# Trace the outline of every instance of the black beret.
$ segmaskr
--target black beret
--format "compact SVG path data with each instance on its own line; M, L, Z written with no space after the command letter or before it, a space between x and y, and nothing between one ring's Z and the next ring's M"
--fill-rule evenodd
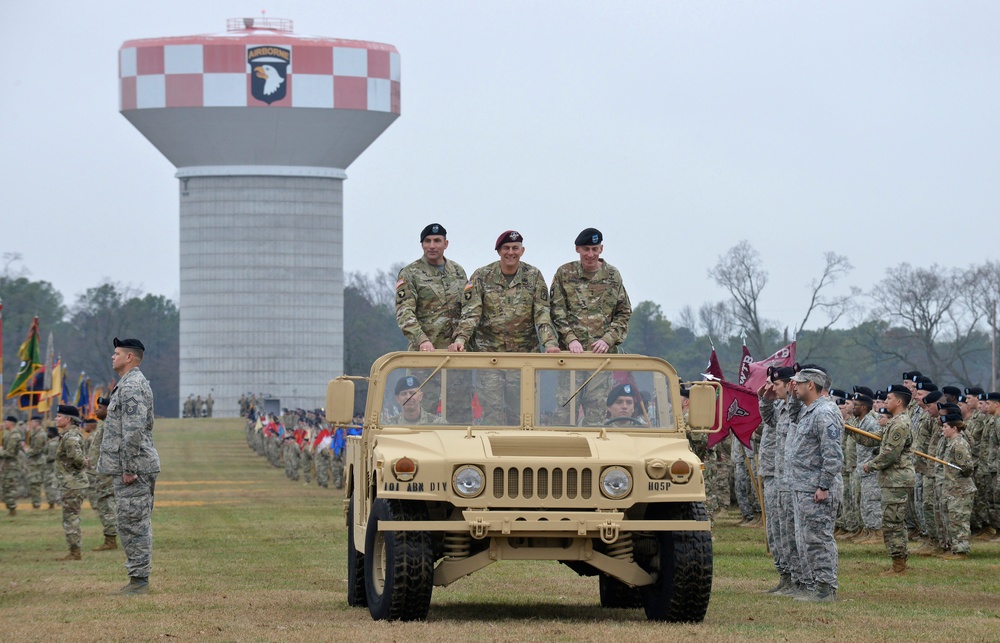
M938 402L936 405L939 411L948 412L961 412L957 404L948 403L944 402Z
M689 390L686 386L682 385L680 387L680 395L685 398L689 398L690 396L690 392Z
M939 391L935 390L930 392L924 397L923 402L925 404L930 404L935 403L939 400L943 398L943 394Z
M31 420L37 420L41 421L43 418L40 414L36 413L35 413L31 415Z
M8 421L16 423L18 422L18 419L14 416L10 415L5 417L5 421Z
M968 402L970 398L963 394L957 396L956 400L960 403L964 403Z
M878 413L883 415L887 415L891 416L891 412L885 407L881 407L878 409Z
M592 246L601 244L603 240L603 236L601 232L595 228L586 228L578 234L575 240L575 246Z
M939 416L941 424L949 423L947 424L955 424L963 421L963 415L959 412L947 412L949 413Z
M875 392L873 396L873 400L885 401L886 397L886 392L879 390Z
M439 235L446 238L447 231L443 226L437 223L432 223L423 228L420 234L420 241L422 242L427 236L434 235Z
M962 394L962 390L957 387L953 386L945 386L941 388L942 393L948 395L957 396Z
M96 402L97 406L98 405L108 406L110 401L108 397L97 397Z
M986 395L986 399L989 401L995 401L1000 402L1000 392L991 392Z
M778 367L770 366L767 370L767 374L770 380L773 382L780 380L788 380L797 372L795 368L790 366Z
M398 395L405 390L414 389L419 387L419 380L413 376L406 376L397 381L395 388L395 394Z
M963 389L967 396L976 397L981 394L985 392L982 388L978 387L971 387Z
M612 405L620 396L631 397L635 400L635 393L631 384L620 384L611 390L607 399L607 406Z
M922 376L922 373L918 371L909 371L903 373L903 380L912 380L917 377Z
M918 375L912 378L913 382L918 384L923 383L932 383L932 379L930 377Z
M831 397L843 399L847 399L848 395L846 391L838 389L831 389L829 392Z
M916 386L917 390L932 392L938 392L938 386L931 382L918 382Z
M519 232L512 230L508 230L501 234L497 239L495 246L495 250L499 250L502 245L506 243L523 243L523 237Z
M88 418L84 419L83 424L95 424L97 423L97 419L95 418Z
M80 413L76 406L68 405L58 405L57 410L57 414L65 415L66 416L80 418Z
M869 397L874 397L874 392L869 387L861 386L853 386L853 392L868 396Z
M873 398L870 396L859 392L853 394L853 400L861 402L870 406L874 405L873 404Z
M987 401L988 399L988 394L984 392L980 393L976 396L979 401Z
M143 344L137 339L129 339L119 340L116 336L113 341L113 344L115 348L119 347L136 349L144 351L145 349Z
M912 395L908 389L902 384L892 384L887 387L886 394L895 394L901 397L908 403L912 399Z

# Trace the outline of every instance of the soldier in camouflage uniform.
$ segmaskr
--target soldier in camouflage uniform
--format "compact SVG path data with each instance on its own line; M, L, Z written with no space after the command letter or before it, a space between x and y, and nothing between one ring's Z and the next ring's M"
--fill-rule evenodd
M3 499L11 517L16 515L18 492L21 474L20 465L20 458L23 451L24 438L16 418L8 415L4 422L4 427L2 443L0 447L0 466L2 470L0 477Z
M842 471L842 477L844 484L844 494L836 524L840 529L834 533L838 540L855 536L861 531L861 522L857 503L852 491L852 476L857 460L857 444L846 430L842 434L842 448L844 455L844 463ZM845 390L835 389L829 393L838 407L845 424L853 420L853 400Z
M316 464L316 472L317 484L324 488L329 488L329 484L331 475L332 453L330 447L333 440L333 432L326 425L321 425L321 428L313 440L314 459Z
M1000 534L1000 475L997 474L1000 470L1000 392L991 392L985 395L987 406L987 417L982 438L984 442L979 452L984 455L987 465L987 479L983 482L989 486L986 496L989 524L996 531ZM992 542L1000 542L1000 536L996 536Z
M409 351L430 351L445 349L454 341L462 311L463 289L467 281L467 274L461 265L445 258L444 253L448 246L447 232L443 225L431 223L420 232L420 240L423 256L400 270L396 284L396 317L398 325L408 342ZM471 376L456 370L447 371L447 409L441 409L448 421L455 424L472 423ZM439 376L424 384L423 409L436 416L441 396L441 382ZM424 380L431 372L416 372L410 373Z
M887 389L886 407L893 417L886 426L881 441L859 435L855 438L860 445L879 448L878 454L862 468L864 472L878 471L879 483L882 489L883 531L885 546L893 562L893 568L886 573L891 574L905 573L907 568L908 548L907 530L905 524L907 500L916 481L913 463L912 436L909 417L906 412L910 399L910 393L904 385L892 384Z
M974 470L970 446L964 434L965 425L960 412L950 411L942 417L945 423L942 428L942 442L941 459L953 463L954 467L936 464L935 474L941 487L939 495L940 511L943 517L943 526L946 531L945 540L948 550L940 557L949 560L964 560L970 551L970 520L976 489L972 477Z
M521 233L511 230L500 235L495 244L500 260L475 271L464 289L462 315L455 341L448 348L453 351L473 350L483 352L537 352L540 343L547 353L560 352L550 319L548 287L539 269L520 261L524 251ZM483 424L514 426L520 423L520 372L487 370L479 373L477 387L480 403L483 409Z
M576 353L591 351L596 354L617 353L628 332L628 322L632 312L630 302L618 270L599 257L604 249L602 232L594 228L586 228L575 238L575 248L580 258L558 268L553 279L550 294L550 315L561 349ZM612 382L610 373L600 373L589 382L576 398L585 410L584 424L591 426L602 424L605 398L610 390ZM569 395L591 375L586 372L577 372L575 385L571 391L570 372L561 372L558 378L557 409L553 420L557 424L568 424L570 419Z
M117 506L117 524L121 542L127 558L125 566L131 582L120 590L125 594L140 594L149 592L148 578L151 568L152 539L151 516L154 504L155 483L160 469L160 462L153 440L154 409L152 392L148 382L139 368L144 355L144 345L137 339L115 340L112 365L120 380L111 395L97 470L101 474L114 475L114 489Z
M301 451L291 431L286 429L282 444L282 460L284 464L285 474L290 480L298 481L300 476L299 471Z
M40 508L42 500L42 491L44 483L45 463L45 454L47 441L46 432L42 427L40 415L34 414L29 421L25 441L28 469L28 483L32 504L35 509Z
M781 477L785 470L784 449L785 441L800 407L798 400L790 399L789 382L795 371L790 367L769 367L767 380L757 392L762 420L761 440L758 457L758 471L762 481L766 519L766 536L779 578L778 584L766 593L783 594L806 585L798 555L794 532L794 516L790 504L790 494L782 493Z
M936 483L933 463L925 458L917 458L914 463L914 469L922 482L926 476L927 485L921 484L921 491L919 508L927 535L923 546L909 553L920 556L930 556L944 552L943 534L938 530L938 522L935 518L937 504L936 491ZM939 411L938 403L944 395L939 391L934 389L923 394L920 404L923 412L917 426L917 432L913 442L913 450L931 454L935 452L936 438L940 433ZM918 398L920 393L918 388Z
M852 440L856 443L857 460L852 479L852 483L859 507L859 512L863 528L861 533L852 540L857 544L877 544L883 542L882 525L881 489L878 483L877 475L874 471L866 472L863 467L874 458L879 449L859 444L852 433ZM886 412L879 421L878 415L872 413L872 407L875 401L868 393L856 392L854 396L854 405L852 411L855 420L854 424L857 428L881 437L884 425L891 416Z
M838 584L838 552L833 532L838 506L843 493L842 467L844 458L841 443L843 419L837 407L826 393L830 386L830 377L818 368L803 368L791 378L793 394L803 405L796 424L786 439L785 460L789 485L792 491L797 551L803 570L808 594L796 597L802 600L825 602L835 601Z
M55 508L55 505L61 501L61 481L56 471L56 454L59 446L60 436L57 427L51 425L47 431L47 439L45 457L46 468L45 469L45 490L46 496L50 510Z
M386 419L384 423L392 425L415 425L434 424L440 422L438 417L426 411L421 405L423 392L419 387L420 383L416 376L409 375L401 378L395 384L395 400L400 412Z
M101 474L96 471L96 464L99 460L101 446L103 442L104 430L103 420L107 417L108 398L100 397L96 399L96 416L102 422L93 433L87 456L88 472L88 478L96 500L96 508L102 524L104 539L102 544L92 549L92 551L106 551L117 550L117 505L114 494L114 478L110 475Z
M308 484L312 482L312 475L314 463L314 452L312 442L312 433L310 429L304 427L303 442L299 445L300 451L300 468L304 484Z
M965 433L970 444L975 469L973 477L977 490L973 506L970 526L974 537L991 538L997 534L989 526L988 513L986 509L986 485L984 481L987 477L988 465L985 461L985 452L982 448L983 440L983 434L986 424L986 415L979 407L979 396L984 394L983 389L976 387L964 388L964 400L960 400L960 406L964 406L967 413L963 413L966 425Z
M86 454L84 448L84 441L80 428L80 415L77 407L59 404L56 419L56 426L63 432L56 455L56 463L62 482L63 527L70 552L58 561L81 560L81 551L82 535L80 525L80 516L84 494L88 486L86 475Z

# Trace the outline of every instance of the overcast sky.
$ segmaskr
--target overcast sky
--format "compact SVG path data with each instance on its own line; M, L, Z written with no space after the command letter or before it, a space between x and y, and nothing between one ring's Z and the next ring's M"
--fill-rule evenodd
M763 253L772 279L763 296L762 316L792 325L800 319L826 250L846 254L856 267L845 284L867 288L898 263L964 265L997 258L1000 148L1000 2L845 1L527 2L300 1L30 2L7 2L0 28L6 56L1 123L2 252L21 252L33 278L50 281L69 301L107 277L176 299L179 295L178 198L174 168L118 113L117 52L124 40L222 32L227 18L260 15L293 19L298 34L376 41L396 45L402 60L402 115L349 169L345 187L345 270L371 272L419 257L418 230L435 220L449 229L450 255L470 271L497 258L491 246L499 233L511 227L525 235L526 260L550 278L558 265L575 258L573 239L583 227L596 226L605 233L605 258L621 270L633 301L653 300L674 320L682 308L725 297L707 273L721 254L744 238Z

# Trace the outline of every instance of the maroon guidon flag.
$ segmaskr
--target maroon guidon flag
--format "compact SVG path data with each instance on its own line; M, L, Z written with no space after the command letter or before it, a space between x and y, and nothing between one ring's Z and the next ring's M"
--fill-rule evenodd
M796 342L793 342L788 345L781 348L772 355L764 360L756 362L749 363L749 374L745 381L740 382L747 388L752 391L757 391L764 383L767 377L767 369L771 366L778 367L791 366L795 363L796 349ZM748 358L749 354L744 347L744 362ZM741 366L741 377L742 375L742 364Z

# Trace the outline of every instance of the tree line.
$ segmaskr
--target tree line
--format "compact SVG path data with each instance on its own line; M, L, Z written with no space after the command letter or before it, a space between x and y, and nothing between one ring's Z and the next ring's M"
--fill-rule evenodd
M635 302L624 351L661 357L671 362L684 380L700 380L713 345L729 378L736 379L744 339L754 358L761 360L794 339L797 343L797 361L822 363L834 376L838 389L864 384L877 388L898 380L902 371L917 369L941 383L997 389L997 312L1000 299L1000 261L960 268L936 266L918 267L905 263L890 269L868 292L839 286L852 267L847 257L827 252L823 270L806 285L812 293L807 306L793 324L768 317L760 302L768 284L768 274L761 254L745 241L724 252L707 275L730 294L726 300L683 308L677 320L667 320L658 304L648 301ZM112 380L109 338L139 336L149 349L142 369L151 381L159 412L172 417L179 409L179 311L176 303L163 296L143 293L131 286L105 281L79 295L69 305L49 282L32 280L17 255L7 254L0 278L0 297L3 301L3 358L5 387L9 385L18 369L17 350L36 314L42 320L42 349L51 330L57 354L63 357L72 391L82 370L96 387ZM344 294L344 371L350 374L367 374L373 361L386 352L406 349L406 342L396 325L394 286L401 263L373 273L348 272ZM363 404L365 385L358 383L358 402Z

